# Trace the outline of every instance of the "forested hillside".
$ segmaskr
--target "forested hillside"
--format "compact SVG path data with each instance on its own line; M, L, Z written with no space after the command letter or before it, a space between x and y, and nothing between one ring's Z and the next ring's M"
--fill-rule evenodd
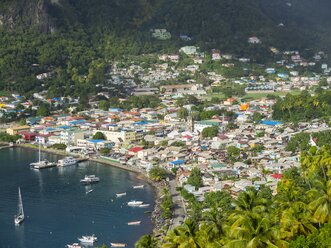
M268 1L260 0L249 1L245 0L207 0L203 1L193 0L140 0L136 1L124 0L97 0L93 1L83 0L18 0L14 1L6 0L0 2L0 20L4 29L27 29L34 27L46 32L57 30L70 30L77 26L81 26L92 31L99 29L120 32L134 30L138 32L148 32L150 28L166 28L172 33L175 41L179 34L186 34L192 37L195 41L208 46L217 46L240 51L248 36L255 35L259 36L269 45L273 45L282 48L304 48L320 46L326 46L330 38L330 32L328 28L331 22L328 11L331 7L330 1L324 0L313 1L309 0L272 0Z
M281 50L292 49L311 52L330 49L331 33L329 29L331 18L328 12L331 7L331 2L326 0L269 0L206 0L202 1L194 0L93 0L2 0L0 6L0 90L16 90L27 93L39 87L40 83L35 78L36 74L50 71L54 73L51 82L46 82L45 85L60 85L66 88L66 92L74 93L71 86L76 85L79 92L90 91L94 85L104 80L105 72L113 60L127 54L136 54L158 52L175 52L182 45L198 45L203 50L215 48L225 53L232 53L239 56L247 56L258 62L263 62L274 55L268 50L272 46ZM166 28L172 35L171 40L163 41L153 39L149 31L154 28ZM262 42L260 46L249 45L247 39L251 36L258 36ZM179 38L180 34L186 35L192 39L186 42Z

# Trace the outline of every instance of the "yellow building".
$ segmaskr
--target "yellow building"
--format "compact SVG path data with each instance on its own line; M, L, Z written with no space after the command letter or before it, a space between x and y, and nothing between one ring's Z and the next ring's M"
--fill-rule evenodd
M249 108L249 104L247 103L243 103L245 104L241 104L240 107L240 111L245 111Z
M30 131L30 126L24 125L26 126L19 126L8 128L6 129L6 133L10 134L11 135L15 135L19 133L20 132L26 131Z

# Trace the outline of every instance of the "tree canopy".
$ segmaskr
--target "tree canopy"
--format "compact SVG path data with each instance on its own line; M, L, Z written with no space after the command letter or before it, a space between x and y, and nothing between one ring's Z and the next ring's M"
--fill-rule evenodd
M197 189L202 186L203 186L202 174L199 168L193 168L190 175L187 180L187 183L193 186Z
M213 126L211 127L207 127L202 130L202 136L205 138L212 138L218 135L219 129L219 127L217 126Z
M277 194L273 195L269 187L262 186L258 189L249 186L234 199L224 188L221 192L206 193L203 202L199 203L195 197L186 197L189 201L189 215L184 224L170 231L163 240L161 247L244 247L254 247L258 248L271 247L283 247L304 248L321 247L326 248L331 245L331 169L330 165L331 155L330 145L320 148L312 147L302 152L300 160L301 164L300 168L292 168L284 172L282 178L278 183Z
M97 132L93 135L93 139L98 140L106 140L106 136L101 132Z
M284 97L286 98L278 98L276 104L273 105L273 118L279 120L291 122L303 121L307 121L323 117L327 117L331 115L331 90L326 90L322 92L313 96L308 93L304 91L298 95L293 95L289 94Z

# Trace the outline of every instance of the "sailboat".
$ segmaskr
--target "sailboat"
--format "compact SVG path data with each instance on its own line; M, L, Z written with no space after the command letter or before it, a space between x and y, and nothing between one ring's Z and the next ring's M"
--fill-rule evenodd
M50 162L47 160L41 160L41 144L39 140L39 152L38 154L39 158L38 162L30 163L30 166L35 169L40 169L54 167L56 166L56 163L52 162Z
M18 212L16 216L15 214L15 218L14 221L16 225L17 225L21 224L24 220L24 213L22 199L20 188L18 189L19 195Z

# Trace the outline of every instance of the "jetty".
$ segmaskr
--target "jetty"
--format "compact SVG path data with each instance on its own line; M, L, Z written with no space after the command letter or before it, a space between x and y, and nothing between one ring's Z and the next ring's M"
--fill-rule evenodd
M84 162L89 160L89 158L83 157L79 157L81 158L76 158L78 164L79 163Z
M14 147L12 146L6 145L8 146L0 146L0 150L3 149L10 148Z

